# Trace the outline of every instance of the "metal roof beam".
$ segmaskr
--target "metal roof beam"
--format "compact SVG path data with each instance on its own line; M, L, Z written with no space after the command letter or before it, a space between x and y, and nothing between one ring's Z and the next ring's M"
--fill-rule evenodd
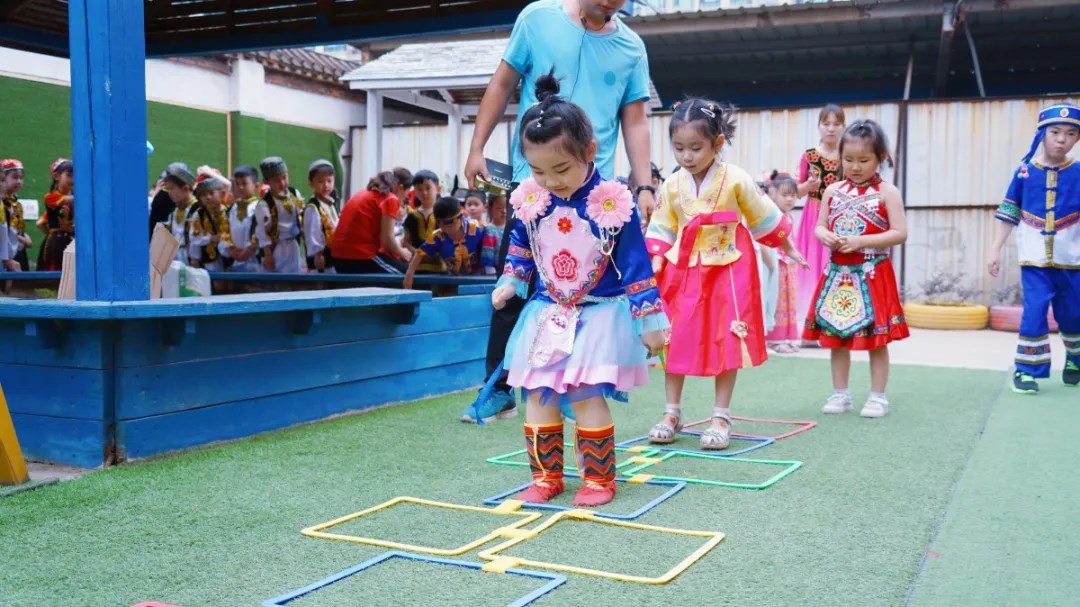
M953 36L955 32L955 26L957 19L957 7L960 3L947 0L942 3L942 24L939 39L937 62L935 74L934 96L945 96L949 71L949 62Z
M723 56L726 61L738 56L758 53L771 54L787 51L802 55L811 51L841 50L868 47L878 47L892 45L906 49L912 43L923 45L935 43L936 39L930 31L920 39L917 35L912 41L913 33L906 30L886 33L868 32L851 36L822 38L788 37L769 39L683 45L679 44L670 45L650 44L647 49L651 66L665 60Z
M627 19L633 30L644 38L676 34L747 30L766 28L783 28L873 20L901 19L915 17L936 17L942 13L942 0L852 0L844 3L834 2L823 4L783 5L687 14L668 14ZM1003 12L1073 6L1076 0L967 0L965 10L969 15L988 12Z
M0 11L0 18L7 20L9 20L14 17L30 4L31 4L32 0L21 0L17 1L12 1L5 4L9 5Z
M425 96L415 92L395 91L382 91L383 97L415 107L421 108L451 116L455 115L458 110L452 104Z
M451 76L420 78L406 78L394 77L363 79L351 78L347 75L340 79L349 83L350 88L359 90L414 91L418 90L461 89L486 89L492 74L484 74L470 76Z

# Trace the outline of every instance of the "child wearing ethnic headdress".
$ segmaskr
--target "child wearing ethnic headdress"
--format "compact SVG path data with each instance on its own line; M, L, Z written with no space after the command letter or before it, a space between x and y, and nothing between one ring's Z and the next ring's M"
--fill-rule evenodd
M188 211L195 201L192 192L195 182L195 177L184 162L173 162L166 166L159 180L160 188L151 201L150 218L150 238L152 239L155 226L159 224L166 226L181 244L176 259L185 263L187 259L187 249L183 245L186 234L186 220Z
M0 160L0 194L2 198L4 223L7 227L10 252L10 258L20 271L30 271L27 251L33 244L31 237L26 233L23 207L18 198L18 193L23 187L25 174L23 164L17 159Z
M608 503L616 496L614 423L606 399L626 402L629 391L648 382L647 358L662 347L668 323L644 245L638 212L628 188L614 181L604 181L596 167L597 146L589 118L580 107L558 96L559 85L552 73L536 80L537 103L524 112L519 133L522 151L532 170L533 178L525 179L510 197L515 213L504 272L492 296L494 308L501 309L514 296L529 298L508 342L505 358L509 384L527 392L525 436L534 483L517 497L528 502L545 502L563 492L563 403L571 405L575 414L576 449L583 482L573 499L576 506L593 507ZM537 275L535 294L527 295L534 271Z
M442 197L435 203L433 212L439 227L419 249L418 254L413 257L404 278L403 288L411 290L416 269L425 258L437 258L443 261L449 274L457 276L478 274L483 272L480 256L484 234L482 226L471 217L466 216L459 201L452 197Z
M160 223L168 229L179 245L174 259L187 265L189 258L188 235L190 212L197 202L193 192L195 176L184 162L175 162L167 165L162 178L162 188L151 203L151 236L155 224Z
M191 266L205 269L212 272L223 272L234 260L228 255L233 247L229 223L223 204L226 196L231 188L230 182L223 177L218 170L207 166L197 168L197 180L195 191L197 202L191 210L188 234L189 262Z
M730 404L739 370L760 365L767 359L760 279L753 243L757 241L772 248L781 247L796 261L804 263L790 239L792 224L743 169L721 160L721 150L735 134L734 108L703 99L689 99L676 106L669 128L675 158L682 169L668 177L660 188L659 205L647 227L646 241L672 327L665 365L666 406L661 420L650 430L649 442L666 445L676 440L682 427L682 393L686 375L716 378L711 425L699 436L702 449L719 450L729 447L732 422Z
M840 139L839 151L844 179L826 189L815 234L819 241L831 251L830 259L813 295L814 306L807 318L803 337L831 350L831 367L834 392L827 399L822 411L828 415L852 411L852 399L849 391L850 351L868 351L870 361L871 393L859 413L864 418L881 418L889 413L889 403L885 393L889 374L889 343L907 338L909 334L890 257L892 247L902 244L907 236L904 204L899 189L881 178L878 171L881 164L890 162L887 137L879 124L872 120L859 120L849 126Z
M259 199L257 195L258 187L258 172L252 165L243 165L234 169L233 178L234 201L228 210L228 215L232 245L229 255L233 260L232 266L227 270L234 272L259 272L263 269L256 256L258 246L255 234L254 215Z
M1050 377L1051 362L1048 311L1052 307L1066 353L1062 381L1066 387L1080 386L1080 224L1080 167L1069 154L1080 138L1080 107L1070 104L1055 104L1043 109L1038 116L1037 131L1030 149L1014 175L996 215L1000 222L988 265L989 274L996 277L1000 271L1002 248L1015 229L1023 292L1023 308L1012 389L1019 394L1036 394L1040 390L1036 379Z
M335 273L330 245L339 220L338 212L336 207L335 176L334 166L327 160L317 160L310 165L308 175L313 194L304 207L303 222L305 241L307 268L320 273Z
M262 263L265 271L280 273L300 273L304 271L304 265L300 247L301 230L301 214L304 204L303 199L297 190L290 186L288 168L284 160L277 156L265 158L260 164L263 178L268 190L256 206L256 235L262 254Z
M71 160L60 158L51 163L50 170L53 181L48 193L44 197L46 212L45 216L46 238L40 250L36 266L38 271L61 271L64 251L74 238L74 226L73 165Z

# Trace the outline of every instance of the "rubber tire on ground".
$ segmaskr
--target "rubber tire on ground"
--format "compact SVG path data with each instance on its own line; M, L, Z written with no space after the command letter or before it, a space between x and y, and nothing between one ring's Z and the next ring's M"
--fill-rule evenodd
M1016 333L1019 331L1023 307L1018 305L997 305L990 307L990 327L995 330ZM1058 327L1051 311L1049 316L1050 332L1058 332Z
M905 319L910 326L915 328L945 330L981 330L987 327L989 320L989 310L986 306L973 304L953 305L932 305L913 303L904 304Z

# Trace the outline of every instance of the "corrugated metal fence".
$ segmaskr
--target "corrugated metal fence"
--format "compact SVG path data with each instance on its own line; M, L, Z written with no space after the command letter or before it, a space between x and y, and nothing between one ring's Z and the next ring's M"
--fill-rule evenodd
M993 208L998 204L1016 167L1031 143L1038 110L1049 103L1078 100L1074 98L911 102L908 107L905 185L909 235L901 262L909 292L918 293L920 283L937 270L964 274L965 280L983 292L983 303L990 303L992 290L1019 280L1014 247L1010 244L1004 253L1002 278L993 279L985 272L986 256L994 236ZM739 111L737 133L726 154L727 159L758 176L776 169L795 173L800 153L817 142L818 108ZM438 169L448 165L443 139L446 126L401 126L384 130L384 156L387 166ZM895 151L901 112L900 103L845 105L848 122L858 118L871 118L882 124ZM675 166L668 137L668 115L662 114L651 117L653 160L667 172ZM510 123L499 124L485 151L489 158L508 159ZM619 174L627 174L629 166L621 142L615 168ZM462 165L472 136L472 125L465 125L463 136ZM454 176L444 175L448 187ZM884 176L890 179L894 171L884 171Z

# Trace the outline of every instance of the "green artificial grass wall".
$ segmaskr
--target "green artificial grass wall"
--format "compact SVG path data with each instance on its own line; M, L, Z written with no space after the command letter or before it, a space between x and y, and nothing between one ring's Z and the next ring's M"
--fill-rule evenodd
M39 200L40 210L45 211L41 201L51 184L48 167L58 157L71 157L70 89L66 86L0 76L0 116L4 117L0 131L0 158L20 158L26 167L26 179L20 198ZM148 138L156 150L148 157L147 186L149 190L167 163L182 160L194 170L204 164L226 171L229 167L227 136L229 121L226 114L156 102L147 102L147 124ZM233 112L231 117L233 146L232 165L257 164L263 157L274 154L283 156L291 168L293 185L307 196L307 168L312 161L321 158L331 159L337 170L339 191L343 182L342 169L338 155L343 139L334 132L278 123ZM33 266L43 235L32 226L28 231L36 242L28 254Z

